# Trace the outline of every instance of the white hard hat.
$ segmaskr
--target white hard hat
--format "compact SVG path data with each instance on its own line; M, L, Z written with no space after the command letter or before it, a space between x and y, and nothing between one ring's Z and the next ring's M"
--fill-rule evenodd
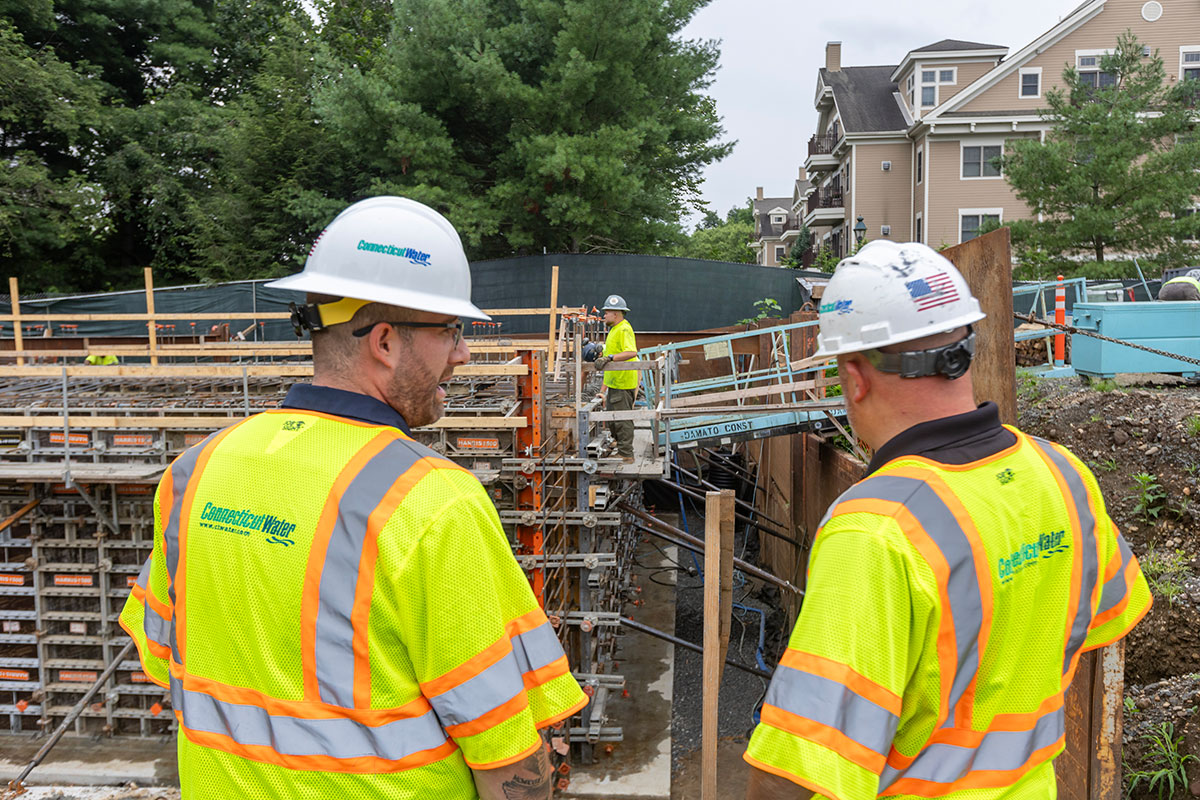
M918 339L971 324L986 317L963 278L950 261L924 244L873 240L838 265L821 298L817 356L825 357L869 350Z
M616 310L626 312L630 311L624 299L618 295L614 294L608 296L601 310Z
M445 216L422 204L403 197L381 196L360 201L343 210L326 228L313 245L302 272L271 282L267 286L365 301L336 310L331 320L327 314L323 326L344 322L367 301L429 312L486 320L490 318L471 302L471 272L460 238Z

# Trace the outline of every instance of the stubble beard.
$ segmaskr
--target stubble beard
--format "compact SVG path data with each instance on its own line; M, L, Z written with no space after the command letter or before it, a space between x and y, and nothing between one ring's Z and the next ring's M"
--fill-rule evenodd
M421 427L432 424L444 415L444 403L438 395L439 377L418 364L408 363L400 363L388 383L388 400L390 405L400 413L411 428Z

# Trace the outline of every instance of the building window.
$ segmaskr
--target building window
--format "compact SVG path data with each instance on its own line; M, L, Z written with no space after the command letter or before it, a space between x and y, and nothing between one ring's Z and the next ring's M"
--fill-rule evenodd
M930 107L936 105L936 86L923 86L921 92L921 103L922 107Z
M1093 89L1103 89L1115 86L1116 78L1112 73L1100 71L1100 61L1104 51L1092 51L1085 53L1077 53L1077 70L1082 84Z
M914 75L910 74L907 79L906 84L906 91L910 108L915 107L914 80Z
M918 213L915 219L915 241L919 243L923 242L923 219L922 214Z
M962 151L962 178L983 177L1000 177L1002 174L999 160L1002 154L1002 145L992 146L963 146Z
M1200 48L1186 48L1181 51L1181 78L1184 80L1200 80Z
M1040 97L1040 91L1041 68L1020 68L1019 75L1020 84L1019 89L1019 96L1022 98L1035 98Z
M785 246L775 246L774 250L775 252L775 264L782 264L786 256L786 250Z
M924 165L923 152L923 148L918 148L916 155L916 183L919 184L923 182L923 169Z
M780 215L772 216L771 220L773 224L784 224L785 220L784 216Z
M966 213L960 213L960 243L964 243L978 236L981 228L988 223L1000 224L1002 213L998 210L990 212L986 211Z
M953 69L949 69L945 70L940 70L938 82L941 84L952 84L956 83L956 71Z

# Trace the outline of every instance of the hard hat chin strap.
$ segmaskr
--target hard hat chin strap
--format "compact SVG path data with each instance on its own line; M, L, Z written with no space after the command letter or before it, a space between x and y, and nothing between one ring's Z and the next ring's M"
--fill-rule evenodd
M975 334L972 326L968 325L966 336L959 341L939 347L925 350L888 353L875 349L863 351L863 356L877 369L884 372L895 373L904 378L914 378L941 375L951 380L959 378L967 372L975 352Z

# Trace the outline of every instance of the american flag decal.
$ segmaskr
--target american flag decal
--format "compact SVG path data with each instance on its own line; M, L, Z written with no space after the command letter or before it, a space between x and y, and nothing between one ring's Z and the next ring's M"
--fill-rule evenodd
M942 306L956 301L960 299L951 277L946 272L939 272L927 278L910 281L905 284L918 310L923 311Z

